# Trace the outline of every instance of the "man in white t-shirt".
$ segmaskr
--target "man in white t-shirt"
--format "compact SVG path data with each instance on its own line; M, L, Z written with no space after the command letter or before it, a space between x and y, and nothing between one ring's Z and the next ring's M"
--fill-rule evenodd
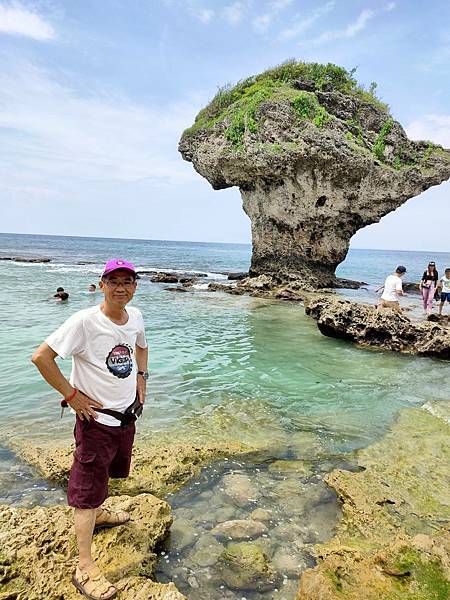
M117 595L117 590L103 575L92 559L91 550L92 536L95 529L125 524L131 516L124 511L109 511L101 507L107 496L109 477L128 477L135 431L135 414L141 414L146 392L148 351L142 314L136 307L125 307L133 297L137 287L135 267L121 258L106 262L100 283L104 298L103 304L76 312L36 350L32 358L45 380L63 396L62 406L68 405L76 412L75 441L76 447L68 485L68 504L75 508L74 519L79 555L79 563L71 580L76 588L89 599L109 600ZM61 372L55 360L58 355L62 358L72 356L72 370L69 382ZM127 407L134 412L125 414Z
M384 284L384 289L379 303L377 308L389 308L397 312L401 312L399 297L405 295L402 288L402 278L406 272L406 268L400 264L394 273L387 277Z
M442 310L445 302L450 303L450 268L445 268L445 275L439 280L438 287L438 291L440 291L440 302L438 310L439 316L442 315Z

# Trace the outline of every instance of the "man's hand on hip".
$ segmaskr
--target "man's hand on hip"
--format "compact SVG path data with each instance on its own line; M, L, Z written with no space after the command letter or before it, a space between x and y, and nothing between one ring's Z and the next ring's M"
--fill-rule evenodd
M68 401L69 406L74 409L78 417L82 420L86 419L88 422L92 416L93 420L98 418L98 414L95 412L94 407L101 408L103 405L99 402L90 398L78 390L76 394L72 400Z

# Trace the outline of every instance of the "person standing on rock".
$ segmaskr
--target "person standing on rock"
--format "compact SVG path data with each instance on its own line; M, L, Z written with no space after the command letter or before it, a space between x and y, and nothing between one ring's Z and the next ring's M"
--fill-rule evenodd
M445 275L439 280L438 287L440 291L440 302L438 312L440 317L442 314L443 307L446 300L450 305L450 268L445 268Z
M103 575L92 559L91 548L93 533L96 529L126 524L131 516L124 511L113 512L101 507L107 496L109 477L126 478L129 473L135 430L134 420L142 411L146 393L148 351L142 314L137 308L127 306L133 297L137 287L135 267L125 260L117 259L106 262L99 286L105 297L102 304L75 313L34 352L32 360L46 381L63 396L62 406L69 405L76 414L74 459L70 474L67 493L69 505L75 508L74 520L79 556L79 562L72 579L73 585L90 600L109 600L117 596L117 590ZM55 360L58 355L62 358L72 356L72 371L69 382L61 372Z
M435 291L438 281L438 273L436 269L435 262L431 261L428 265L427 269L423 273L419 286L422 295L423 305L423 309L426 314L431 314L432 310L432 305Z
M402 278L406 272L406 268L400 264L396 269L395 272L387 277L384 284L384 289L379 303L376 309L383 308L389 308L397 312L401 312L401 309L399 301L399 297L405 295L402 288Z

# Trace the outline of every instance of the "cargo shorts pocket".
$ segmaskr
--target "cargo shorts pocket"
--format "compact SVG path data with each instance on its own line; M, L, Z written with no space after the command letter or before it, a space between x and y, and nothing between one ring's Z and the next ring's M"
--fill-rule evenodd
M94 483L95 465L96 453L92 452L82 451L80 447L77 447L74 453L75 462L74 463L73 484L81 491L87 492L91 490Z

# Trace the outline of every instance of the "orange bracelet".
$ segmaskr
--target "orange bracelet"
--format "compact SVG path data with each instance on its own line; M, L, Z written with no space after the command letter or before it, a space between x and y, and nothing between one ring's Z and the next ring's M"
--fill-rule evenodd
M67 406L70 401L74 398L78 390L75 388L74 388L72 393L69 396L65 397L64 398L61 402L61 406Z

